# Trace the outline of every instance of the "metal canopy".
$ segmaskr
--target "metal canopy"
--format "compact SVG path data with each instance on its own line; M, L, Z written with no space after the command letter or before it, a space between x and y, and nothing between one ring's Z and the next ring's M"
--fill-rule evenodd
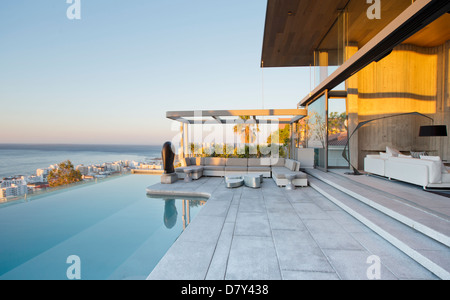
M306 109L298 108L300 109L258 109L236 110L207 110L185 111L170 111L166 112L166 117L179 122L189 124L231 124L239 122L241 116L250 116L253 122L257 124L262 123L267 123L290 124L299 120L307 115ZM257 117L278 117L276 118L267 118L261 119Z

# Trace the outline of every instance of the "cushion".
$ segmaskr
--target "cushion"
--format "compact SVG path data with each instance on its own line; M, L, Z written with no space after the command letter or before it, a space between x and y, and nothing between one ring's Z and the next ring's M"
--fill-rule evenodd
M386 147L386 153L387 153L392 156L395 157L399 157L397 156L401 154L400 151L397 150L397 149L387 146Z
M205 157L205 166L225 166L226 162L226 160L225 158L215 157Z
M191 158L191 165L203 166L204 164L204 157L195 157Z
M285 162L285 159L281 157L273 157L269 158L271 159L271 166L274 166L283 167Z
M248 169L249 172L270 172L271 170L270 166L249 166Z
M286 176L284 176L288 173L290 174L294 173L296 179L301 178L307 178L307 175L305 173L301 172L273 172L272 176L278 179L286 179Z
M442 176L442 182L445 183L450 183L450 172L448 173L443 173Z
M429 183L441 183L441 166L440 162L426 159L403 158L396 157L390 157L388 161L393 161L399 163L417 164L424 165L428 167L428 177Z
M420 158L420 156L426 156L429 154L426 152L416 152L410 151L411 156L414 158Z
M294 161L290 159L286 159L285 161L285 165L284 166L289 169L289 170L294 171L296 167L296 165L295 161Z
M366 158L375 159L380 159L381 157L381 155L372 154L370 155L366 155Z
M218 166L207 165L203 166L204 170L208 170L223 171L225 170L225 166Z
M296 171L298 172L300 169L300 161L294 161L296 165L295 170Z
M184 158L181 160L181 163L183 167L190 166L191 164L190 158L188 157Z
M412 156L410 155L405 155L399 154L398 157L407 158L412 158Z
M391 155L387 153L383 152L380 152L380 157L384 159L386 159L390 157L391 157Z
M252 166L257 167L262 166L266 166L270 167L271 163L271 159L269 158L249 158L248 161L248 166Z
M247 167L245 166L226 166L225 169L225 171L238 171L247 172Z
M247 166L247 158L228 158L226 161L226 166Z
M448 172L447 168L446 167L439 156L430 156L426 155L424 156L420 156L420 159L430 160L432 161L436 161L441 163L441 174L447 174Z

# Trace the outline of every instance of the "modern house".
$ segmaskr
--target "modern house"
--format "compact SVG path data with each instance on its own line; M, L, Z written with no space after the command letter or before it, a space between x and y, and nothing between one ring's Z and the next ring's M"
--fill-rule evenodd
M305 0L268 0L261 64L262 68L283 67L309 67L311 91L298 102L297 107L307 109L308 118L293 118L295 146L298 150L293 152L296 159L302 148L315 148L315 166L324 170L344 165L331 151L336 151L336 142L329 143L339 133L349 136L349 155L351 165L358 169L364 169L364 158L368 155L386 151L387 146L397 149L405 155L411 152L427 152L431 155L438 156L445 162L450 160L450 138L446 136L419 136L420 126L441 125L450 126L450 1L434 0L373 0L323 0L319 1ZM341 129L332 131L334 119L345 112ZM360 122L370 121L365 125Z

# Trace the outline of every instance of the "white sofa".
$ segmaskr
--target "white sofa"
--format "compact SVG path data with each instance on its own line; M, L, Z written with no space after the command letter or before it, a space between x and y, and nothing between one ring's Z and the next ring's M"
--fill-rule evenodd
M450 172L449 168L444 167L441 161L425 157L420 158L402 157L388 156L390 157L383 157L380 155L367 155L364 160L364 171L368 173L374 174L422 186L424 189L431 188L450 188Z

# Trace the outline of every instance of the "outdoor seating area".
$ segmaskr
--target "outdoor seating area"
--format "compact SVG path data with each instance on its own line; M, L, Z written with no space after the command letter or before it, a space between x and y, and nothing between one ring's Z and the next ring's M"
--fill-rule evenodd
M275 182L277 186L287 186L290 188L297 186L307 186L308 182L306 174L300 170L300 162L295 160L276 157L250 158L233 158L211 157L187 157L182 160L182 166L174 169L179 179L185 179L185 181L196 180L203 176L218 177L225 177L229 179L233 179L233 185L238 185L234 181L239 178L249 181L255 176L260 177L272 178ZM253 185L257 185L255 182Z

